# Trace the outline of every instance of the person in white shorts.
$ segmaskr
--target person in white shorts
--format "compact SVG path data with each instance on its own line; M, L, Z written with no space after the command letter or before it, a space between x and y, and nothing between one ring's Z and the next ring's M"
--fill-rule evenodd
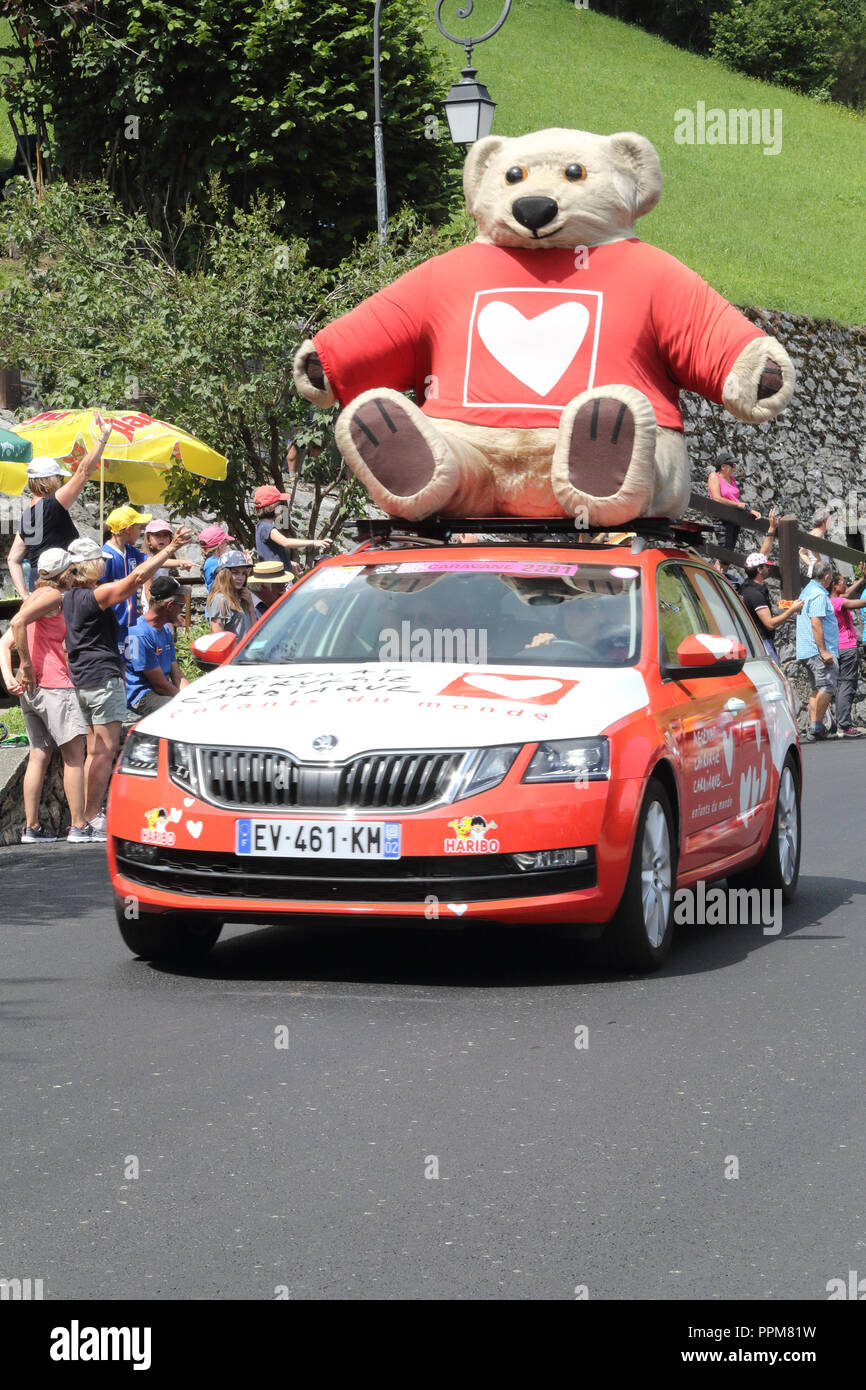
M38 557L38 578L33 595L21 606L0 644L0 668L9 691L18 694L31 750L23 782L25 821L20 842L30 844L53 841L58 837L41 826L39 816L42 788L54 749L59 747L63 761L63 783L71 820L67 838L72 843L88 843L93 836L84 818L84 775L86 726L71 679L65 648L66 625L63 613L63 596L74 562L65 549L49 548ZM21 662L17 678L12 675L11 658L13 644L17 649Z

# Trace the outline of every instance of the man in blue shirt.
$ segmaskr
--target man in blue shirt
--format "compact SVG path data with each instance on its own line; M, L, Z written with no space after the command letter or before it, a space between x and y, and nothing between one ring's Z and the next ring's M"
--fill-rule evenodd
M808 669L812 693L808 702L812 737L818 741L828 736L823 720L838 686L839 666L839 635L838 622L829 595L834 573L832 564L823 559L813 569L812 577L801 593L802 608L797 617L796 630L796 656Z
M177 659L171 624L176 623L185 604L184 593L178 582L169 576L159 576L153 579L150 592L151 604L147 611L129 631L126 676L127 703L139 718L152 713L173 698L188 682L181 672Z
M129 504L113 509L106 519L106 524L111 532L111 538L101 547L107 562L102 582L107 583L123 579L148 558L135 544L141 534L143 526L152 519L151 514L140 513ZM131 597L114 606L119 628L118 642L121 655L125 658L128 632L136 623L138 616L138 595L136 590Z

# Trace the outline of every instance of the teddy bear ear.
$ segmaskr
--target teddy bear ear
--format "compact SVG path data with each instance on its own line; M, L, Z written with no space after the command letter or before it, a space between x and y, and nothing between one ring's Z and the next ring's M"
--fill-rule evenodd
M470 214L474 213L475 198L484 174L489 164L505 143L503 137L489 136L476 141L471 147L464 162L463 183L466 205Z
M658 202L662 191L662 176L659 158L654 146L647 138L634 132L619 132L608 137L608 145L615 162L627 167L635 182L634 219L649 212Z

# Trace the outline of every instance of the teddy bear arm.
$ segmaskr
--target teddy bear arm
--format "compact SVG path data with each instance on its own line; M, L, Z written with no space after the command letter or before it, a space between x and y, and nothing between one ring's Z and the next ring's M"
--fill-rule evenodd
M796 376L793 364L785 348L774 338L760 336L747 343L733 364L724 384L722 402L725 407L734 417L749 423L761 423L775 418L789 403L793 395Z
M308 339L299 348L294 360L293 373L296 386L301 396L322 408L327 408L335 403L336 397L325 373L318 353L312 340Z

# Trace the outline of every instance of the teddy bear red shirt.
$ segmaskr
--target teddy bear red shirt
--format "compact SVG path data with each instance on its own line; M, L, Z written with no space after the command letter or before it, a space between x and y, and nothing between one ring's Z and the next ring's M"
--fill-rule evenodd
M384 387L413 391L427 416L496 427L557 426L563 407L584 389L612 384L630 385L643 392L653 405L659 425L683 430L678 393L684 388L719 403L727 374L747 342L765 335L694 272L660 249L634 238L588 250L521 250L473 242L423 263L316 334L314 344L335 395L344 408L362 391Z

